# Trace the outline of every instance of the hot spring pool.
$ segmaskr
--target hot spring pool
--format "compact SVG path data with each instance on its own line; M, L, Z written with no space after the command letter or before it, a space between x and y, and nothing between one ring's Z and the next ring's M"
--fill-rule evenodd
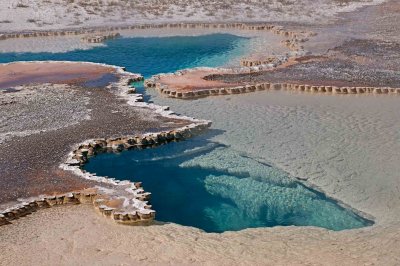
M246 51L250 39L229 34L218 33L198 36L147 37L119 38L105 41L106 46L102 46L87 50L78 50L62 53L0 53L0 63L6 63L16 61L42 61L46 60L65 61L84 61L114 65L126 67L127 70L134 73L139 73L146 77L156 74L174 72L180 69L203 66L212 67L222 66L234 60L238 64L241 57Z
M199 228L207 232L215 232L234 231L247 228L296 225L301 226L316 226L334 230L339 230L363 227L372 223L333 201L322 194L307 187L291 178L285 173L277 169L240 154L223 145L209 141L205 135L187 141L165 145L151 149L126 151L119 154L101 154L91 159L84 169L102 176L109 176L124 180L141 181L145 190L152 193L150 202L156 211L156 221L171 222Z

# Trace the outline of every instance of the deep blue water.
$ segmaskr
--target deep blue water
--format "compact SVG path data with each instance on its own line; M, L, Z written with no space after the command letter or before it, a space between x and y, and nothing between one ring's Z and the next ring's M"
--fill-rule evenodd
M235 58L239 58L245 51L249 39L228 34L209 34L211 35L193 36L157 37L150 37L120 38L107 41L106 46L98 47L88 50L79 50L63 53L6 53L0 54L0 63L4 63L16 61L60 60L73 61L85 61L110 64L126 67L128 71L141 74L146 77L156 74L174 72L180 69L202 66L214 67L223 65Z
M103 176L110 176L123 180L142 181L144 189L152 194L150 202L156 211L156 221L171 222L199 228L207 232L215 232L234 231L247 228L296 225L301 226L317 226L335 230L339 230L363 227L371 223L318 192L310 189L277 171L270 166L252 162L248 157L236 157L235 164L248 166L248 168L258 168L256 172L263 172L261 176L254 174L253 169L246 170L242 168L238 171L223 169L229 163L224 160L224 154L230 153L229 148L216 144L210 145L209 141L196 139L188 141L168 144L152 149L127 151L119 154L101 154L91 159L85 167L87 171Z

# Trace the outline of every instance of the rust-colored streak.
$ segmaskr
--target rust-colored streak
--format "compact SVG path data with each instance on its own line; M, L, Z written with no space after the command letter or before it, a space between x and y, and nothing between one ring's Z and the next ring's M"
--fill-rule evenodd
M40 84L44 83L65 84L77 84L83 81L92 81L101 78L104 74L113 73L115 69L92 64L81 63L83 64L62 62L40 63L27 63L16 63L1 65L0 68L0 88L5 88L22 85L35 83Z

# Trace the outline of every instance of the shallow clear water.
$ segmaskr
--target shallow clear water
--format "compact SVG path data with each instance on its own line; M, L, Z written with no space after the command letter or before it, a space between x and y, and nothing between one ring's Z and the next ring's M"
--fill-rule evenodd
M234 60L239 60L240 56L244 54L249 39L229 34L223 34L219 33L215 34L196 36L154 37L146 37L120 38L107 41L105 46L98 47L88 50L79 50L63 53L4 53L0 54L0 63L4 63L16 61L36 61L40 60L75 61L85 61L123 66L129 71L142 74L146 77L156 74L174 72L180 69L202 66L213 67L224 65Z
M254 160L234 151L228 147L208 140L211 135L218 134L218 131L212 131L206 135L187 141L165 145L152 149L127 151L119 154L102 154L92 158L85 167L87 171L96 173L102 176L111 176L123 180L142 181L144 189L152 193L151 203L156 211L156 220L196 227L208 232L216 232L233 231L255 227L268 227L280 225L318 226L334 230L339 230L363 227L370 223L320 193L310 189L289 177L286 173L270 166Z
M154 149L127 151L120 154L103 154L91 159L84 169L101 175L142 182L145 190L151 192L153 208L157 211L156 220L197 227L208 232L221 232L229 230L240 230L245 228L284 225L309 225L338 230L363 227L371 223L326 197L322 194L308 188L277 168L264 163L261 146L269 146L256 141L256 146L260 153L257 160L248 149L253 147L248 144L261 138L254 137L255 133L263 135L269 130L258 130L246 131L253 124L247 125L245 121L257 121L257 126L270 123L271 118L266 119L267 114L275 112L254 112L237 120L231 113L241 114L240 107L234 103L211 105L210 100L183 102L152 95L152 99L157 103L171 105L173 109L188 115L215 120L214 129L207 134L184 142L174 143ZM145 78L156 73L172 72L180 69L201 66L221 66L238 59L245 53L248 39L228 34L212 34L192 37L134 38L124 38L108 41L106 47L99 47L89 50L80 50L64 53L14 53L0 54L0 62L43 60L87 61L125 66L129 71L143 74ZM243 143L246 147L238 147L236 143ZM252 111L251 105L245 109ZM87 84L94 87L99 84ZM141 84L135 84L141 89Z

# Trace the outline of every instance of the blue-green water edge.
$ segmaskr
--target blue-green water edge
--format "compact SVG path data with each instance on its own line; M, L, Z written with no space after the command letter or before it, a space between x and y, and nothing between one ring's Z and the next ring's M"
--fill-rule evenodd
M229 230L240 230L245 228L284 225L317 226L335 230L357 228L373 224L348 209L342 207L324 195L305 186L278 169L256 161L225 146L210 141L211 135L222 133L212 129L208 134L182 142L169 144L153 149L127 151L119 154L102 154L95 157L85 166L85 170L104 176L143 182L144 189L152 193L151 203L157 212L156 220L197 227L208 232L223 232ZM86 61L124 66L131 72L140 73L146 77L159 73L172 72L181 69L202 66L217 67L238 59L245 53L249 39L227 34L212 34L210 35L177 37L123 38L107 41L106 46L98 47L88 50L79 50L63 53L0 53L0 63L19 61L52 60Z
M78 50L62 53L4 53L0 54L0 63L6 63L16 61L37 61L44 60L67 61L85 61L98 63L102 63L126 67L128 71L141 74L145 77L160 73L169 73L182 69L202 66L215 67L224 65L235 59L239 60L240 56L245 53L249 39L228 34L209 34L211 35L194 36L150 37L120 38L106 41L106 46L102 46L87 50Z
M99 155L91 159L84 169L102 176L110 176L123 180L129 179L143 182L144 189L152 193L151 203L156 212L156 220L176 223L199 228L207 232L215 232L234 231L247 228L296 225L301 226L316 226L334 230L339 230L363 227L371 223L333 201L323 194L309 188L291 178L284 173L270 166L256 162L245 156L236 154L234 158L235 163L249 166L249 171L241 167L238 172L230 166L224 167L230 163L224 154L232 153L229 148L209 141L202 137L198 137L193 140L165 145L153 149L135 150L114 154L108 153Z

